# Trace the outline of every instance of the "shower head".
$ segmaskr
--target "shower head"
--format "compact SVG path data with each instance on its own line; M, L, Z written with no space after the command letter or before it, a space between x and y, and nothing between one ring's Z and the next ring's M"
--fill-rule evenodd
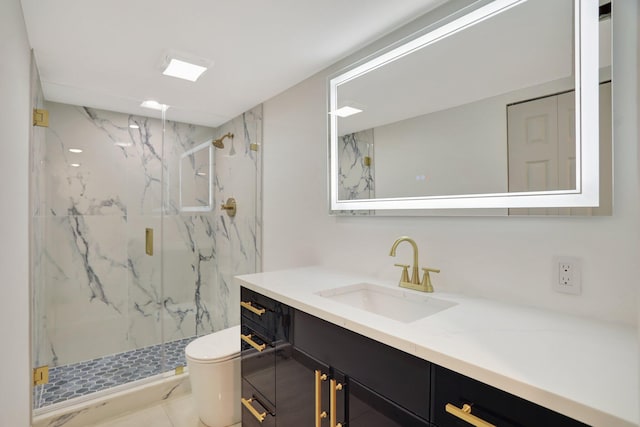
M220 149L224 148L224 144L223 141L225 138L229 138L233 139L235 135L229 132L221 137L212 141L212 143L216 148L220 148Z

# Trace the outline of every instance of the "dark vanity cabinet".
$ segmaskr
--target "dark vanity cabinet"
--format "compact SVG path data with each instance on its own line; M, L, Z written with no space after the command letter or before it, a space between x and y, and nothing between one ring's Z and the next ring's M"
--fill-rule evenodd
M586 427L583 424L535 404L318 318L242 287L242 422L243 426L315 427L408 427L523 426Z
M241 294L242 384L243 426L263 425L276 425L282 427L316 426L345 427L391 427L432 426L428 423L430 395L430 365L425 361L287 306L242 287Z

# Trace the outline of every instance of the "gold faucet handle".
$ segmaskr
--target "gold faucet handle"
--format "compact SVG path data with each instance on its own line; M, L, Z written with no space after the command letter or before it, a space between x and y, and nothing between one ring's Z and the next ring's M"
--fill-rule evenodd
M409 265L401 264L394 264L395 266L400 267L403 269L401 275L400 282L403 283L401 282L410 283L408 271Z
M424 272L422 280L421 285L427 293L428 292L434 292L434 289L431 282L430 276L429 272L439 273L441 269L426 268L422 268L423 272Z

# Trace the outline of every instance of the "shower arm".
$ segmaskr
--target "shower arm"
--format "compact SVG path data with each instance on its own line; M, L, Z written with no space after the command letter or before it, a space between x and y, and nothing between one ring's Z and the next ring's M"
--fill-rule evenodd
M224 148L223 140L226 138L234 139L234 134L230 132L228 132L228 133L217 139L212 141L212 143L215 147L220 148Z

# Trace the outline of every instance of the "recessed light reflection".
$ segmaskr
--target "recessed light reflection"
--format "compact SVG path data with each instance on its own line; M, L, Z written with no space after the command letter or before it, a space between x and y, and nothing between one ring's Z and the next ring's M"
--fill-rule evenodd
M72 163L69 165L76 168L81 166L80 165L79 163L78 163Z
M345 118L355 114L361 113L363 110L358 108L347 106L343 107L330 112L329 114L335 115L342 118Z
M121 147L128 147L132 145L132 143L130 142L115 142L114 145Z
M169 107L170 106L165 104L161 104L157 101L153 100L144 100L140 105L141 107L146 108L162 111L166 111Z
M134 129L139 129L139 125L135 124L131 124L130 123L129 128Z
M82 149L72 148L68 150L69 152L74 153L82 153L83 151Z

